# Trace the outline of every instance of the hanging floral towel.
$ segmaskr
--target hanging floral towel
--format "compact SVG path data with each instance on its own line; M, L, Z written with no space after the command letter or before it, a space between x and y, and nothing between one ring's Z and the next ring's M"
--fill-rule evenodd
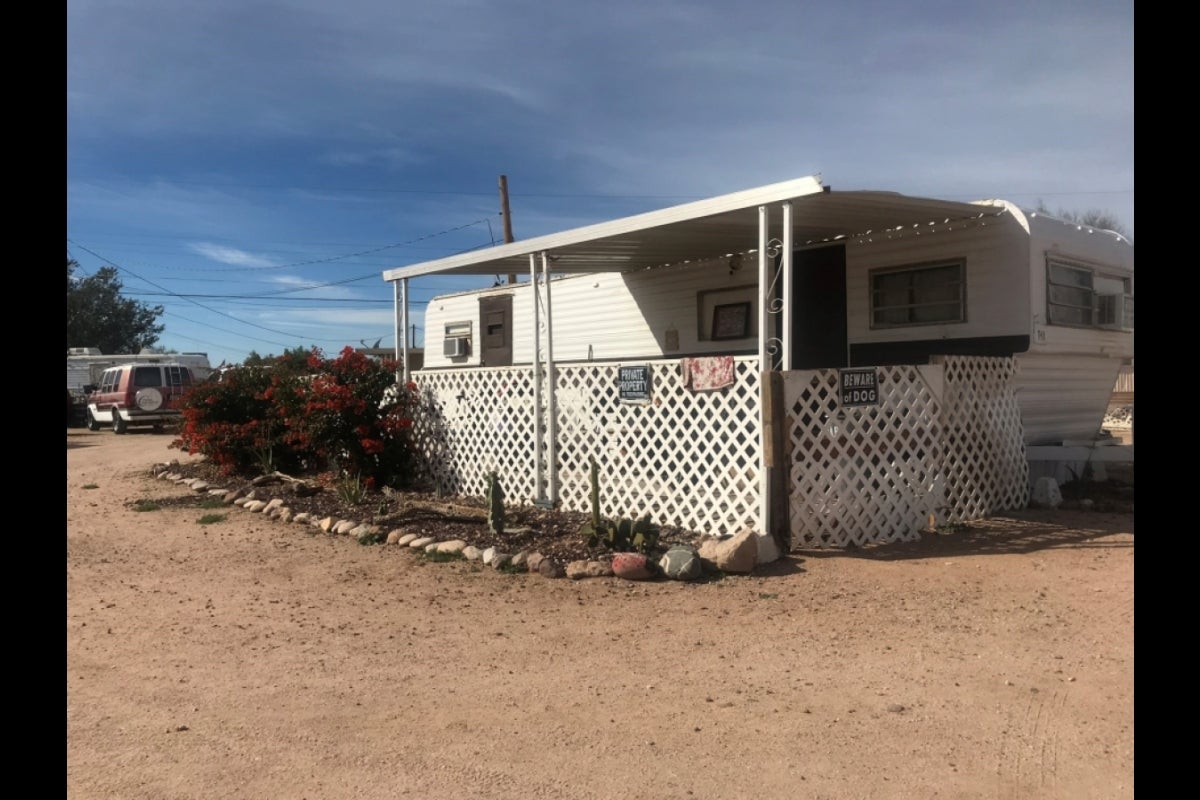
M697 391L721 389L733 385L734 381L734 364L732 356L720 356L718 357L686 358L681 360L682 379L683 385Z

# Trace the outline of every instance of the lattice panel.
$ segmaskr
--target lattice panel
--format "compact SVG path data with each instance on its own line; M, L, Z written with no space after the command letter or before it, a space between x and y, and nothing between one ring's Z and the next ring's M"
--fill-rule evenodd
M914 539L943 502L944 490L941 474L942 442L940 403L916 366L878 367L880 405L842 408L839 403L838 370L785 372L784 398L790 419L790 513L793 543L797 547L844 547Z
M501 476L506 495L515 502L534 497L534 403L532 373L529 367L506 367L416 372L412 377L418 387L420 410L414 421L415 438L432 480L444 492L451 495L482 495L486 493L486 475L494 470Z
M556 367L558 493L563 509L590 512L589 457L599 464L601 514L609 517L651 515L654 522L707 533L732 533L757 523L760 492L760 408L757 358L735 359L735 383L726 389L696 392L682 386L680 364L676 360L643 362L651 368L652 402L646 405L619 402L616 363L601 362ZM529 502L535 494L534 461L533 379L530 367L422 371L415 374L422 410L413 426L435 482L448 494L483 495L488 471L497 470L510 502Z
M589 456L599 464L600 510L605 517L650 515L655 522L706 533L735 533L745 527L757 525L760 493L760 408L757 358L735 359L735 383L726 389L695 392L682 386L679 361L650 361L653 402L645 406L618 401L617 363L564 366L558 370L558 435L559 493L564 509L589 512Z
M996 511L1023 508L1028 504L1028 466L1021 418L1013 382L1016 371L1015 359L959 356L945 356L937 360L944 366L945 386L942 420L947 501L944 515L947 522L963 522L981 518Z

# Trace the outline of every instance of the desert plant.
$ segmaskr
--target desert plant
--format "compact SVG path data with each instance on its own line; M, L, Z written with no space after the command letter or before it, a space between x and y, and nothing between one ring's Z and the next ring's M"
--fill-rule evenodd
M488 507L487 516L489 529L495 533L500 534L504 532L505 519L504 498L504 493L499 481L498 474L493 471L488 474L487 503Z
M649 514L638 520L623 518L611 520L601 518L599 511L599 494L598 465L594 459L590 459L590 480L591 522L584 525L581 531L589 548L603 547L614 552L622 552L635 551L645 553L657 547L660 531L658 527L652 523Z
M383 531L375 531L362 534L357 537L358 544L367 546L381 544L387 541L387 533Z
M359 474L345 475L338 481L336 489L339 499L348 505L353 506L361 505L367 497L367 487Z
M226 514L206 514L198 519L198 524L205 525L217 523L226 519Z

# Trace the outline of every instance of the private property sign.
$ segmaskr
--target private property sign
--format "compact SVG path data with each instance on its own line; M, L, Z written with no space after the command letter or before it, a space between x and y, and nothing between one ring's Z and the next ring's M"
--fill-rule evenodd
M858 406L879 405L878 376L875 368L849 368L839 370L839 385L840 405L845 406Z
M638 366L622 366L618 368L618 380L619 400L623 402L646 403L650 402L650 368L647 364Z

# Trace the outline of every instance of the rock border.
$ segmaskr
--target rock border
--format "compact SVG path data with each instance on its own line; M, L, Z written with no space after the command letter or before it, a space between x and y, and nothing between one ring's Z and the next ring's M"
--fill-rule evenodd
M616 577L632 581L646 581L661 578L686 582L716 575L749 574L757 564L755 545L746 546L746 542L757 538L749 528L736 536L703 537L699 548L688 545L674 545L656 561L639 554L615 553L605 559L572 561L565 564L535 551L523 550L515 554L504 553L493 547L482 550L460 539L441 541L397 528L387 531L379 526L355 520L331 517L317 518L307 513L293 513L282 497L264 498L260 492L263 487L252 484L233 489L213 485L202 479L187 477L175 471L179 461L156 463L150 471L152 477L185 486L194 492L221 499L224 503L286 524L305 525L329 535L354 537L361 544L383 544L431 554L460 555L468 562L477 561L498 571L504 570L536 573L548 578L568 578L574 580L598 577ZM695 564L680 556L679 550L691 550ZM637 561L637 568L625 567L628 561ZM732 555L732 561L721 566L728 553Z

